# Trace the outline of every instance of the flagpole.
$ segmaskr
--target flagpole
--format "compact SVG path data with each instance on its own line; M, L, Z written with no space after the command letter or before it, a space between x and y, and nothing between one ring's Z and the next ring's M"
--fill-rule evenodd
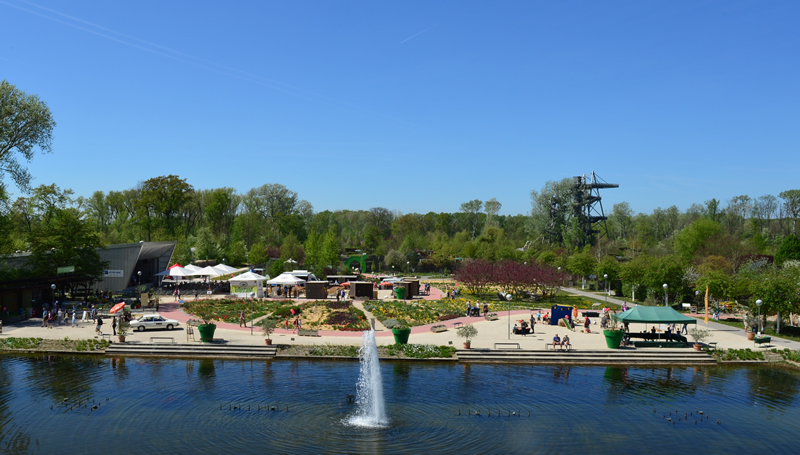
M706 290L705 297L705 324L708 325L709 318L708 309L708 302L709 290L708 285Z

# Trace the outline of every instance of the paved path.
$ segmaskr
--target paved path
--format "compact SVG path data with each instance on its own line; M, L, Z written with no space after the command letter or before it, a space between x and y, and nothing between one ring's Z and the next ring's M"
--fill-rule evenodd
M534 335L523 336L510 334L508 328L521 319L529 320L531 311L527 310L497 311L499 321L487 321L482 317L463 317L435 324L444 324L449 330L438 333L429 332L432 324L412 328L410 342L419 344L452 345L460 347L464 339L457 337L453 325L458 322L474 324L479 333L472 343L474 348L494 348L495 342L519 342L523 349L544 350L544 343L550 343L555 334L562 336L567 332L565 328L537 323ZM41 328L41 319L32 319L23 322L5 326L1 337L29 337L87 339L95 337L93 322L79 323L78 327L56 326L52 329ZM359 345L362 332L320 331L320 337L300 337L291 330L278 329L271 335L276 344L296 344L301 345L326 344ZM707 328L713 332L710 341L718 341L718 347L726 349L735 348L739 349L750 348L756 350L752 341L747 341L744 330L711 321ZM260 329L247 327L238 327L238 324L217 323L216 337L224 339L231 344L262 344L264 336ZM599 330L599 320L595 318L591 333L581 333L581 328L569 333L572 344L578 349L606 349L605 340ZM141 333L133 332L128 335L130 341L148 342L150 336L174 336L176 341L183 342L187 337L182 327L171 332L155 331ZM168 318L178 320L184 328L190 316L184 313L178 303L166 301L160 305L159 313ZM799 343L772 336L773 347L800 349ZM393 344L393 338L390 330L379 330L376 336L379 345ZM650 326L645 324L630 324L630 331L637 332L645 330ZM106 333L111 333L110 320L102 327ZM437 289L432 289L430 299L439 297ZM706 327L704 322L698 320L698 327ZM617 299L609 299L609 303L623 302ZM163 300L172 300L170 295Z
M600 300L604 300L604 296L598 294L594 292L586 291L574 288L569 288L565 287L560 289L564 291L571 294ZM615 298L609 296L607 300L608 303L617 305L621 307L624 304L632 305L632 302L627 301Z

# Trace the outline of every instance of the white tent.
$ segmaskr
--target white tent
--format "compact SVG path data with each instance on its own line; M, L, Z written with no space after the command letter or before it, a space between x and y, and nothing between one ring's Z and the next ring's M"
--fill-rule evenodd
M221 264L214 266L214 269L222 271L225 273L232 273L238 270L240 270L233 267L224 264Z
M228 273L223 271L218 270L210 266L201 269L190 273L190 275L195 276L205 276L214 277L222 275Z
M189 271L194 272L201 269L202 268L192 264L190 264L186 266L183 268Z
M290 273L287 272L282 274L275 278L268 281L267 283L271 285L292 285L290 286L305 284L306 281L296 277Z
M263 297L263 281L269 279L269 276L264 276L251 272L246 272L229 280L231 291L231 293L239 297L248 297L254 294L259 298Z
M180 266L175 266L162 272L156 274L156 276L165 276L180 277L184 277L192 275L192 272Z

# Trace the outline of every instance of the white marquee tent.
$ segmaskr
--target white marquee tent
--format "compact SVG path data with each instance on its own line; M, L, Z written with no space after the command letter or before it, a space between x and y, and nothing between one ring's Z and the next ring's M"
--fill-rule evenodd
M269 276L264 276L251 272L247 272L228 280L231 288L231 293L239 297L248 297L254 294L259 298L263 298L263 285L264 281L269 279Z

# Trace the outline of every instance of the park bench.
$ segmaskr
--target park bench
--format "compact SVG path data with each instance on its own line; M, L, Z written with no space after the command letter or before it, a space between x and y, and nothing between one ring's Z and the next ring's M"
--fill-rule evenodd
M545 344L546 350L550 348L555 349L555 347L552 342L550 342ZM569 351L571 350L572 346L572 344L568 344L570 345L566 345L566 350ZM565 345L562 345L560 346L561 350L564 350Z
M756 346L762 344L766 344L767 346L771 346L771 337L769 336L761 336L759 337L755 337L754 340L754 346Z
M168 343L175 344L175 342L174 337L150 337L150 342L153 343L159 342L160 343Z
M496 349L521 349L520 344L518 343L510 343L507 342L503 343L494 343L495 350Z
M320 337L318 330L302 330L302 329L298 331L298 335L301 336Z
M454 322L453 324L453 328L459 327L463 326L463 322Z
M671 348L686 348L686 342L674 341L633 341L633 345L638 348L643 347L648 347Z

